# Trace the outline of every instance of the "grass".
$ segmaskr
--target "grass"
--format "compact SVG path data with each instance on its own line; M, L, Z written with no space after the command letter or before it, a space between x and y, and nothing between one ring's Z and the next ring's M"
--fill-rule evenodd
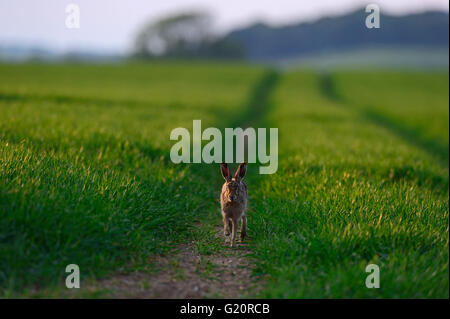
M324 75L303 71L280 74L258 67L233 64L166 62L162 63L110 65L0 65L0 297L25 296L42 289L58 291L64 282L66 264L77 262L84 278L100 278L123 270L152 268L146 262L149 256L168 252L178 243L194 241L200 255L229 253L215 236L220 220L218 197L222 180L215 165L175 165L169 160L170 131L177 126L191 128L193 119L201 119L203 127L247 126L279 128L279 169L271 176L257 175L256 165L250 165L247 180L250 196L249 231L255 275L263 275L265 279L261 297L278 298L449 298L448 211L449 187L448 152L448 73L345 71ZM380 265L381 289L367 289L365 268L370 262ZM212 277L215 268L206 264L203 276Z
M448 93L449 81L448 73L391 72L372 72L339 72L334 77L337 91L348 101L359 106L370 108L391 119L399 125L411 128L430 139L437 139L444 143L449 143L449 123L448 119L449 111L449 97Z
M70 263L78 263L84 278L99 277L131 265L145 264L146 256L166 252L177 242L189 235L191 226L215 206L214 193L206 180L213 181L208 170L195 170L190 167L172 164L168 157L171 142L168 137L174 127L191 127L193 119L201 118L205 125L212 125L241 112L242 104L251 93L252 86L259 80L261 69L234 65L192 65L175 63L166 65L87 66L41 65L0 66L0 156L1 160L0 175L0 279L1 295L10 296L45 287L63 285L65 266Z
M449 156L449 117L448 73L380 72L376 73L364 72L337 73L333 79L340 96L347 104L360 109L368 119L387 128L408 142L423 149L438 159L444 165L448 166Z
M254 237L254 256L257 266L256 273L268 275L268 285L261 296L272 298L448 298L449 283L448 278L448 167L443 167L427 152L409 143L391 131L368 120L362 110L334 99L323 92L322 77L305 71L285 75L272 99L273 107L267 118L271 126L280 128L279 167L277 174L265 177L254 176L251 181L252 207L253 214L249 216L249 226ZM381 289L367 289L365 285L365 267L372 262L380 266ZM442 91L436 92L438 104L444 95L448 97L448 88L440 87ZM379 87L385 78L383 74L378 74ZM383 92L377 91L381 101L384 97ZM436 112L443 112L439 104ZM363 83L364 75L358 81Z

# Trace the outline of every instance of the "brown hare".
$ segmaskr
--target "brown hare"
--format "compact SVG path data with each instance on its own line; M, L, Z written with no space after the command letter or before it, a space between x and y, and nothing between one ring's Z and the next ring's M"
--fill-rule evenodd
M239 221L242 218L241 232L240 237L242 242L246 235L246 225L247 221L246 216L246 212L248 196L246 184L242 180L246 173L247 167L247 163L240 164L233 178L231 175L227 163L221 163L221 171L225 181L223 185L220 198L222 215L224 226L224 234L227 238L230 234L231 229L231 238L230 242L232 247L234 246L237 233L237 229Z

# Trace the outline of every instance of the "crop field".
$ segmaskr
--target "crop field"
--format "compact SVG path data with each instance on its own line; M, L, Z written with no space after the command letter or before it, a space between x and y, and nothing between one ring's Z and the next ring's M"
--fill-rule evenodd
M249 262L255 289L246 289L245 297L288 298L449 298L449 73L382 71L341 71L325 74L305 70L280 73L261 66L221 63L171 62L108 64L42 64L0 65L0 297L63 296L66 264L77 263L83 271L82 281L101 280L119 273L140 271L153 274L159 271L150 258L173 254L174 247L193 242L198 255L230 255L232 251L217 234L221 221L218 197L223 180L217 164L173 164L170 159L170 131L177 127L192 128L193 119L201 119L203 127L277 127L279 131L278 171L272 175L259 175L255 164L250 164L246 179L249 191L249 237L245 255ZM368 289L365 285L367 264L377 264L380 268L380 289ZM203 269L209 277L219 276L212 265Z
M375 298L448 297L448 164L442 164L439 153L433 153L410 142L392 130L367 117L361 109L326 91L339 88L338 93L360 102L374 103L388 99L389 87L366 96L354 87L369 75L379 88L390 74L340 74L332 82L314 74L299 72L286 75L273 96L273 107L268 115L270 125L280 127L280 168L274 176L254 179L255 187L253 208L255 214L249 223L255 237L255 255L258 261L257 271L271 276L263 296L282 298L333 298L340 297L351 298L366 297ZM431 92L425 90L422 94L428 97L425 113L435 111L439 114L435 119L440 130L435 136L448 136L448 76L415 76L423 82L431 80L436 84L432 89L437 97L433 100ZM380 289L368 289L362 284L366 275L364 269L370 262L380 266ZM427 123L426 117L409 113L405 105L405 123L417 123L417 127ZM403 96L397 92L398 104L408 103L409 93L403 86ZM388 119L391 113L381 105L377 111ZM416 132L416 126L412 124L408 129ZM420 92L414 90L413 95L420 96ZM390 99L391 108L396 103Z

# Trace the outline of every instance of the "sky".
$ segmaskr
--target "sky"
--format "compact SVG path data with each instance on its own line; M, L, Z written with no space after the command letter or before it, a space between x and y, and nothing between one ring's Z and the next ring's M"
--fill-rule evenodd
M46 47L58 51L82 50L122 54L131 51L134 36L141 27L151 21L170 14L195 10L208 11L214 18L214 28L216 32L223 33L235 28L242 27L258 21L262 21L272 25L281 25L296 22L312 21L324 16L340 15L374 2L379 5L382 13L401 15L429 10L449 11L449 0L381 0L377 1L363 0L231 0L224 1L212 0L166 0L162 1L144 0L0 0L0 45L16 45ZM70 29L66 27L66 6L72 3L80 7L80 29Z

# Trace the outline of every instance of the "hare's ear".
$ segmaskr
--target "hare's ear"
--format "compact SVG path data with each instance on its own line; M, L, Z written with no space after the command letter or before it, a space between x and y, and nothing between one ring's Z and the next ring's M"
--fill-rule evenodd
M235 178L237 179L241 179L244 178L245 175L247 170L247 162L246 164L245 162L240 164L235 174Z
M222 176L223 176L225 180L229 181L231 178L231 177L228 166L226 163L221 163L221 168Z

